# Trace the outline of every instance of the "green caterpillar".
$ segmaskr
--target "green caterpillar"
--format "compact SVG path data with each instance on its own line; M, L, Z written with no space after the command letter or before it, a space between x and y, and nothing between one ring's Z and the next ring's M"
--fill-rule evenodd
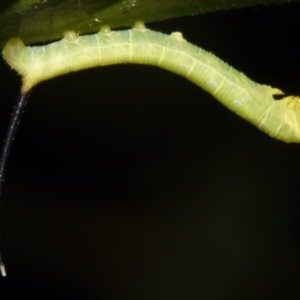
M45 46L26 47L19 38L13 38L9 40L3 51L3 55L8 64L22 76L22 93L26 93L35 85L42 81L64 74L92 67L124 63L131 63L152 65L160 67L183 76L205 90L234 112L255 125L260 129L273 137L286 142L300 142L300 101L299 97L288 96L279 101L275 100L273 96L284 94L281 90L256 83L212 54L200 48L189 43L183 38L181 33L177 32L167 35L147 29L142 22L137 22L132 30L110 31L109 26L104 26L99 33L81 36L72 31L65 32L63 39Z

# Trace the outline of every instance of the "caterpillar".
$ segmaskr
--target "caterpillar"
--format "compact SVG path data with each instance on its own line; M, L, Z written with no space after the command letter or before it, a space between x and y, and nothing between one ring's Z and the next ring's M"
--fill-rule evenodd
M288 96L280 100L275 100L274 96L284 94L281 90L269 86L256 83L212 54L187 42L180 32L173 32L170 36L147 29L139 20L131 30L111 31L109 27L105 25L97 34L79 36L73 31L65 31L63 39L45 46L26 47L19 38L10 38L3 51L3 56L7 63L22 76L22 92L26 93L35 85L45 80L64 74L87 68L122 63L130 63L154 65L165 69L183 76L208 92L234 112L255 125L260 129L273 137L286 142L300 142L300 97Z

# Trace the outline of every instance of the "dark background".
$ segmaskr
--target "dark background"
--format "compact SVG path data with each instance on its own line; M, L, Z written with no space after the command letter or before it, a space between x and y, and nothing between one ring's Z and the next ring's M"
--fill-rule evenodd
M88 70L59 77L36 86L31 95L15 141L9 162L1 204L1 246L8 274L7 279L0 279L0 299L176 299L297 299L300 295L300 145L288 144L272 139L228 110L203 91L185 79L154 67L129 65L119 65ZM187 40L212 52L256 81L278 87L290 94L300 94L299 47L300 4L290 4L284 6L260 7L194 16L147 25L152 29L164 32L181 31ZM3 140L12 108L20 87L20 78L1 60L0 133Z

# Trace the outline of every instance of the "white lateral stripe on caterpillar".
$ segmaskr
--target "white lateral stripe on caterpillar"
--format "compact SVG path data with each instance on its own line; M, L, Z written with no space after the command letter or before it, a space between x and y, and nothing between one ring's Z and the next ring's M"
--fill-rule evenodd
M63 39L45 46L26 47L19 38L13 38L9 40L3 51L3 55L8 64L22 76L22 92L27 92L35 85L42 81L67 73L93 67L123 63L130 63L154 65L184 76L211 94L230 109L273 137L288 142L300 142L300 101L298 97L288 96L279 101L275 100L273 96L283 94L279 89L255 83L243 74L234 69L212 54L184 40L181 33L177 32L167 35L146 29L142 22L137 22L132 30L110 31L109 26L104 26L99 33L81 36L72 31L65 32Z

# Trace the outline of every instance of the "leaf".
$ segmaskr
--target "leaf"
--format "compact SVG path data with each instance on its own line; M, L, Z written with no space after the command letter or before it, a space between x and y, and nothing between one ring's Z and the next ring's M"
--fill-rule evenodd
M15 36L19 37L27 44L54 40L62 38L64 31L69 30L79 31L82 34L94 32L98 31L102 25L107 24L112 28L132 26L135 21L140 20L147 22L159 21L187 15L203 13L211 11L241 7L263 3L275 2L271 0L171 0L164 1L152 0L63 0L5 0L0 5L0 46L2 49L8 39ZM283 0L277 0L277 2L283 2Z

